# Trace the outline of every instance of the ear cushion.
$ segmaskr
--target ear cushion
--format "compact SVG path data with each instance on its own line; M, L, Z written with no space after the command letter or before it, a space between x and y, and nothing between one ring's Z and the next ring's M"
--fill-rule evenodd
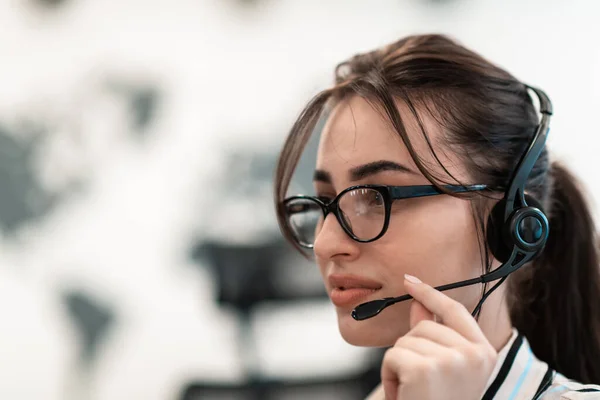
M509 260L514 244L510 234L510 227L511 217L506 223L503 219L506 202L504 199L496 204L491 211L488 220L486 228L486 237L489 249L494 257L499 261L503 263ZM524 195L527 206L537 208L543 212L541 205L536 199L528 195ZM528 235L524 231L522 235ZM511 216L515 213L516 209Z
M489 249L494 257L499 261L503 263L509 259L512 251L512 247L509 239L506 233L506 228L503 217L506 201L503 199L498 202L492 209L488 218L486 229L486 237Z

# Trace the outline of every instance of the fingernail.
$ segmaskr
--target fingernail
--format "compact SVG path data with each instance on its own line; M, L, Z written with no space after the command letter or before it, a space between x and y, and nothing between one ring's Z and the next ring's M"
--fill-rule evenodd
M404 275L406 280L414 284L418 284L423 282L422 281L416 277L408 274L406 274Z

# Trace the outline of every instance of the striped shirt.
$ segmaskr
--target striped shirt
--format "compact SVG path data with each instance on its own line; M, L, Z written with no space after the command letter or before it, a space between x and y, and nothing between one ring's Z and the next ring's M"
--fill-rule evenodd
M500 350L495 368L487 384L482 400L579 400L600 399L600 385L585 385L568 379L561 374L554 371L544 362L536 358L532 351L526 338L513 329L513 333L507 344Z
M526 338L513 329L511 338L498 354L496 366L487 383L482 400L586 400L595 399L600 400L600 385L586 385L570 380L548 367L546 363L536 358L532 351ZM365 400L379 400L385 398L382 387L380 384Z

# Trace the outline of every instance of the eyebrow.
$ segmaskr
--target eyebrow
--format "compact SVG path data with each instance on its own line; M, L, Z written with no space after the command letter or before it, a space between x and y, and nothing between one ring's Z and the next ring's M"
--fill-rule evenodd
M417 174L413 170L404 165L392 161L384 160L379 160L352 168L349 172L351 182L352 181L357 181L378 173L385 171L397 171L412 174ZM331 175L327 172L323 170L315 170L313 178L313 181L317 181L330 184L332 183Z
M411 169L401 164L395 162L384 160L380 160L359 166L354 168L350 170L350 180L355 181L360 180L383 171L398 171L412 174L416 174Z
M317 182L322 182L327 184L331 184L332 182L331 175L327 172L323 170L320 170L316 169L313 176L313 181Z

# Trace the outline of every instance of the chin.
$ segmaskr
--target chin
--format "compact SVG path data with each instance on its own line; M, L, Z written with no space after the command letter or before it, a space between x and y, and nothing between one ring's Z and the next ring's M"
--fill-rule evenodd
M337 313L339 331L344 340L351 345L363 347L391 347L396 341L396 340L408 332L408 318L403 318L395 313L383 313L370 319L359 321L354 320L351 315L351 310L342 310L338 308Z

